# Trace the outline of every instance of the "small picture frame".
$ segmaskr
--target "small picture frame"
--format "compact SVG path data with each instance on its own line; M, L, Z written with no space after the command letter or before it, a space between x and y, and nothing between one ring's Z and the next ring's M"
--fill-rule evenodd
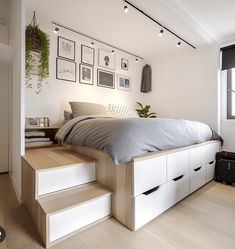
M79 82L83 84L92 85L93 85L93 77L94 79L93 72L93 67L89 65L80 63L79 68Z
M94 48L89 47L84 45L81 45L81 61L83 64L87 64L93 66L94 66L95 58L95 52Z
M56 60L56 79L68 81L72 82L76 82L76 62L66 60L58 58Z
M123 75L118 74L117 81L117 88L121 90L130 91L131 89L131 78Z
M121 68L124 70L129 70L129 61L127 59L121 58Z
M99 69L97 69L97 85L101 87L112 88L110 89L115 89L115 73Z
M99 49L99 66L107 69L115 70L115 54L111 53L113 52L106 51L102 49Z
M27 127L28 126L32 126L39 127L39 118L37 117L26 117L25 120L25 126Z
M57 45L57 53L58 57L59 57L70 60L75 61L75 45L76 43L74 41L58 36Z

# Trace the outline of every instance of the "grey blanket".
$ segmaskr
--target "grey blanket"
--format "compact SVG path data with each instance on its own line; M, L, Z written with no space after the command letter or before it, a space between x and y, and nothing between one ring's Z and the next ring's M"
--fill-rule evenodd
M115 164L122 164L129 161L134 157L140 155L150 152L171 149L203 142L208 140L219 139L218 135L206 124L198 122L179 119L170 119L158 118L154 119L132 118L116 118L107 116L96 115L92 116L83 116L71 120L61 127L56 136L59 139L68 144L84 145L85 146L92 147L105 152L112 158Z

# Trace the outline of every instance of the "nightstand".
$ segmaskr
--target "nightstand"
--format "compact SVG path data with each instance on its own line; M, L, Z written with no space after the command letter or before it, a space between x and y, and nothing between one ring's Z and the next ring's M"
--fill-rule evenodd
M25 128L25 132L35 131L44 132L45 134L45 138L50 138L50 139L52 142L52 144L43 144L43 141L41 144L35 143L35 144L33 143L25 144L25 147L26 149L31 148L45 147L56 146L60 146L61 144L61 142L56 139L55 140L55 136L57 132L60 128L59 126L40 127L38 126L26 126Z

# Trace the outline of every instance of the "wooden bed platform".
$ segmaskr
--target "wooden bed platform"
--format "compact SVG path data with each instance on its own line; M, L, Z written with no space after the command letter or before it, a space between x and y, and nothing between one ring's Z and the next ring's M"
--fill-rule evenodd
M139 156L135 158L130 162L120 165L115 165L111 158L105 153L98 150L82 146L70 145L68 147L84 155L88 156L97 160L96 167L96 178L98 182L109 189L113 192L112 203L112 215L120 222L131 230L136 230L138 229L187 196L210 181L214 178L215 160L215 155L220 149L220 141L209 141L207 142L171 150L154 152Z

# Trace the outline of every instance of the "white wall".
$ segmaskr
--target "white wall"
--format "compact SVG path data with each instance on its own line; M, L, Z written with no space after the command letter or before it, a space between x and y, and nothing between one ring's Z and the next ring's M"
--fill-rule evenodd
M218 71L219 53L218 46L214 44L214 46L198 48L194 50L188 47L181 48L177 48L175 53L168 54L165 56L149 62L152 67L153 75L153 88L152 92L145 95L145 102L151 104L152 110L156 112L159 117L181 118L205 122L218 131Z
M25 25L24 20L24 0L10 0L9 17L10 15L9 26L9 43L12 48L13 46L14 52L11 68L11 100L12 98L11 107L11 116L10 120L11 124L10 144L11 152L10 150L11 168L11 175L14 188L19 199L21 195L21 155L24 154L24 52L25 54L24 45L25 44L24 37L24 29Z
M134 105L136 101L142 101L143 95L140 91L141 73L144 61L135 62L135 57L119 52L115 51L116 57L116 79L118 73L131 77L131 92L121 90L98 87L96 77L98 61L98 48L102 48L111 52L112 48L101 44L95 43L95 61L94 74L95 74L93 86L81 84L79 82L79 64L81 61L81 43L90 47L91 40L69 31L61 30L58 35L74 41L76 42L76 51L77 73L77 82L75 83L56 79L56 68L57 46L57 35L55 35L53 31L54 27L51 23L43 23L39 16L37 16L38 21L40 24L40 28L50 36L51 47L50 52L50 76L48 80L48 85L45 86L40 94L35 93L37 78L33 76L33 81L34 89L26 89L26 117L42 117L47 116L51 119L51 123L54 124L60 123L63 117L63 109L71 110L67 101L84 101L104 104L113 103L125 104L130 105ZM125 58L129 60L129 71L123 70L121 68L121 58Z

